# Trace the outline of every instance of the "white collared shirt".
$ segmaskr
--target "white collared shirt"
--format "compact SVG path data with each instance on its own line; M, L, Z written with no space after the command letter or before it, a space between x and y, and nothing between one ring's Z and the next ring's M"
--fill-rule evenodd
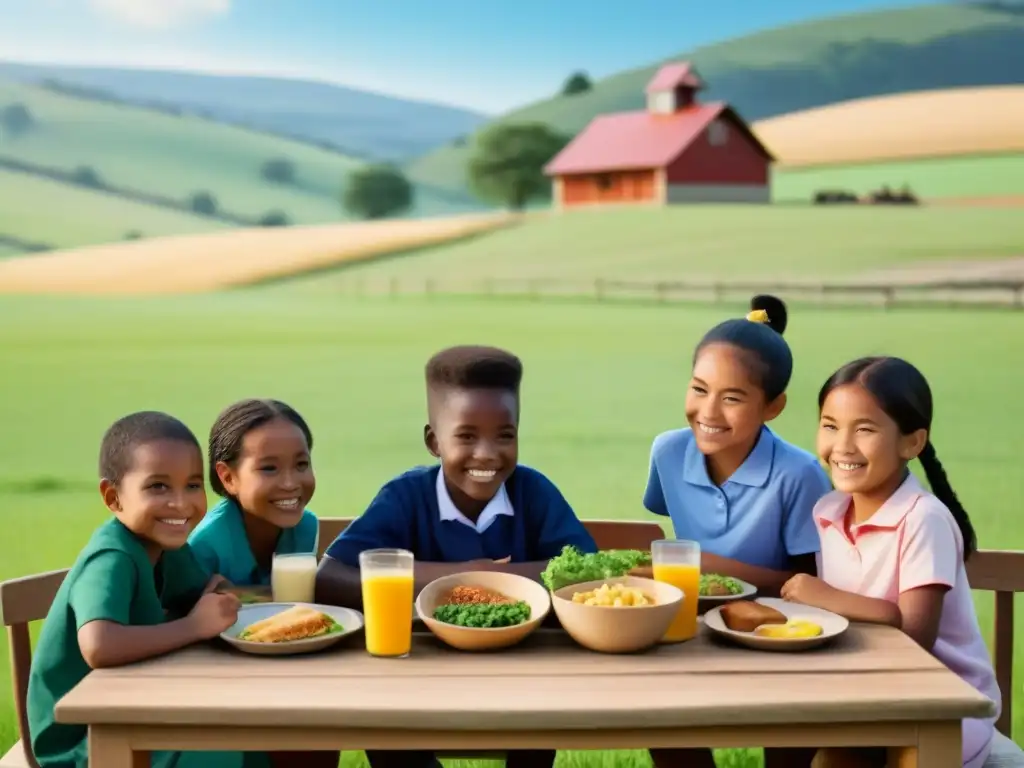
M504 484L499 489L495 495L488 503L475 522L471 520L458 510L451 498L445 483L443 469L437 475L436 489L440 518L444 521L456 521L468 526L481 534L490 526L499 515L513 516L514 512Z

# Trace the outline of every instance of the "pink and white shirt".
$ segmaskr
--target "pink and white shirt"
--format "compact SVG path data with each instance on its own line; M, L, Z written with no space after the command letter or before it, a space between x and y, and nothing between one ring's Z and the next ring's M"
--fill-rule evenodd
M834 490L816 502L813 513L821 544L817 567L820 578L837 589L895 603L903 592L929 585L942 585L949 588L944 597L937 639L931 653L973 687L1001 707L1001 697L985 642L981 635L963 560L963 537L949 509L911 474L870 519L847 527L845 523L851 495ZM994 731L995 718L964 722L964 765L980 764L987 754Z

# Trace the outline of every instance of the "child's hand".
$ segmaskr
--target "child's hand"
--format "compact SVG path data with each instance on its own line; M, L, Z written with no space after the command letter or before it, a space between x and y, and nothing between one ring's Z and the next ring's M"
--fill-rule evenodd
M814 607L826 608L835 590L821 579L807 574L797 574L787 581L781 589L781 596L784 600L800 603Z
M237 620L240 601L235 595L210 592L202 596L189 614L188 619L193 625L197 635L202 639L212 639L231 627Z
M221 590L222 591L231 587L233 585L226 578L218 574L214 574L208 582L203 591L203 595Z

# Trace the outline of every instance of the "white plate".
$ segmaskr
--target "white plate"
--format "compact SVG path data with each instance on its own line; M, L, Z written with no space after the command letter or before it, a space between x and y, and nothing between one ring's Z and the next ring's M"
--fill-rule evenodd
M237 622L220 636L223 640L239 650L250 654L272 656L308 653L324 649L336 644L346 637L361 630L365 624L363 614L358 611L341 607L302 603L264 603L244 605L240 608ZM237 637L246 627L284 611L297 605L304 605L329 615L343 627L343 631L327 635L299 640L279 643L264 643L241 640Z
M820 646L843 634L849 628L849 622L846 618L824 610L782 600L775 598L760 598L755 601L780 611L789 619L799 618L808 620L822 627L822 634L812 638L771 638L758 636L752 633L740 632L728 629L721 616L722 605L712 609L704 615L704 622L710 631L737 643L757 650L780 651L800 651Z
M718 604L738 600L751 599L757 592L757 588L753 585L738 579L734 579L742 588L741 592L737 594L727 595L703 595L699 596L699 602L707 604Z

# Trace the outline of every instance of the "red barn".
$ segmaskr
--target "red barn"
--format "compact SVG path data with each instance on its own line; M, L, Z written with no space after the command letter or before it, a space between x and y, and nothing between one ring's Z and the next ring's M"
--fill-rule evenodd
M547 165L544 173L553 178L555 206L568 207L590 204L639 202L661 204L697 202L770 202L770 169L774 158L735 111L724 103L699 104L695 96L705 85L689 62L664 65L646 87L647 109L643 111L616 113L598 116Z

